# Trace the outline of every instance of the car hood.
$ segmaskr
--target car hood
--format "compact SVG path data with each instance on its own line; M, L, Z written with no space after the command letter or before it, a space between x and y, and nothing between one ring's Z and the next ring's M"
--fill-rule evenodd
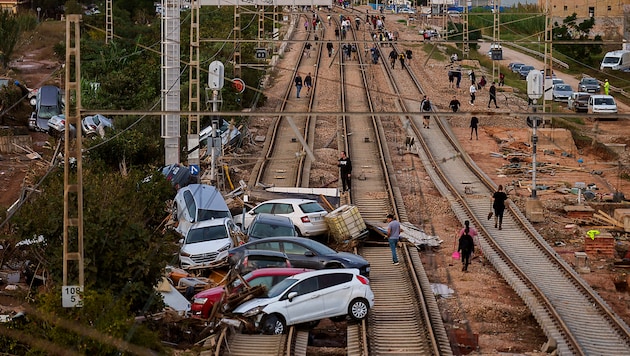
M229 238L224 239L216 240L200 242L182 245L181 251L191 254L199 254L218 251L221 248L231 243Z
M250 300L238 306L233 312L236 314L241 314L246 312L254 308L261 307L265 308L264 307L272 302L276 301L278 299L276 298L257 298Z
M597 105L593 106L593 111L600 112L600 111L611 112L616 112L617 110L617 106L615 105Z
M198 293L193 297L196 298L206 298L210 299L214 301L219 300L224 291L224 287L222 286L218 286L216 287L210 288L202 291Z
M333 256L335 256L337 260L342 261L344 265L346 268L351 267L357 267L367 265L369 265L369 262L362 257L352 253L346 252L338 252L338 253Z

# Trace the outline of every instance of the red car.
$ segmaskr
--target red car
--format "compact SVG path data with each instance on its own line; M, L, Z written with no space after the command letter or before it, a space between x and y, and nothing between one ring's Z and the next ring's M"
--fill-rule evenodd
M246 274L243 278L251 287L262 285L266 286L268 290L275 285L288 277L304 272L311 271L310 269L296 268L261 268ZM198 293L194 296L191 311L193 317L198 318L208 318L214 304L221 299L225 290L223 286L219 286L213 288L207 289ZM241 281L237 279L232 285L231 293L237 292L242 286Z

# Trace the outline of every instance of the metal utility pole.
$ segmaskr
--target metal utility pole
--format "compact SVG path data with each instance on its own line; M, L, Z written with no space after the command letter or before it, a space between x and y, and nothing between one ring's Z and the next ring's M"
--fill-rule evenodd
M162 103L161 107L162 111L179 112L180 106L180 0L162 0L161 28L162 32L161 37L161 93ZM180 163L180 114L173 114L166 114L161 116L161 136L165 141L165 165Z
M112 0L106 0L106 30L105 43L108 44L113 40L113 25L112 4Z
M235 5L234 10L234 52L233 57L234 61L233 76L235 78L241 78L241 38L242 40L241 26L240 7Z
M63 231L63 274L62 301L64 307L73 307L82 306L80 299L84 283L83 206L82 157L81 123L80 112L81 107L80 72L80 27L81 15L69 14L66 18L66 34L65 99L66 103L64 113L66 117L64 139L64 198ZM68 286L69 275L74 278L78 277L78 285ZM69 261L76 261L76 268L73 273L69 272ZM76 139L72 140L70 125L74 125L76 132ZM77 249L70 252L72 247Z
M190 40L190 54L189 77L189 110L192 112L201 111L200 104L200 66L199 17L199 4L198 0L191 0L191 17ZM200 126L200 114L192 114L188 116L188 133L187 137L188 151L188 164L197 174L197 180L199 180L200 174L199 170L200 164L200 144L199 140Z
M553 18L551 12L551 7L548 0L546 0L545 17L545 42L544 51L545 49L544 58L544 90L546 94L548 90L551 90L553 74L552 40L553 34L553 28L552 24ZM546 101L543 95L543 105L542 110L544 114L547 109ZM551 105L549 109L551 110Z
M470 0L466 0L466 6L464 7L463 20L463 43L462 58L466 58L465 59L469 58L470 47L469 42L469 12L468 10L472 3L472 1Z
M498 81L500 69L500 65L494 54L494 46L499 46L500 40L500 19L499 15L500 11L500 0L495 0L493 6L493 42L491 46L491 51L493 62L492 81L494 82ZM496 48L501 48L500 46Z

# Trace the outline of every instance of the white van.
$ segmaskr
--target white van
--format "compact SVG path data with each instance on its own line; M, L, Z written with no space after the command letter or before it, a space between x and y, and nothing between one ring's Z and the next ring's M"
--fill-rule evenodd
M590 95L588 102L588 114L617 114L617 106L615 101L613 97L609 95L601 95Z
M599 69L602 70L606 68L614 70L624 70L630 68L630 51L626 50L618 50L616 51L608 52L603 59Z

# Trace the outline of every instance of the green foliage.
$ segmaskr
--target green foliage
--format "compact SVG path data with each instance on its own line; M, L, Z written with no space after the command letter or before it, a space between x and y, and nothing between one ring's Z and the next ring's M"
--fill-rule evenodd
M590 41L590 33L595 23L595 17L588 18L579 23L577 21L577 14L573 13L572 15L565 18L561 27L557 22L554 24L553 35L554 40L567 41ZM579 45L569 44L558 44L554 46L554 49L570 58L577 60L583 65L593 66L599 59L598 55L602 53L603 49L602 44L585 44L583 43ZM597 35L593 39L594 43L602 40L601 35Z
M2 68L6 68L11 59L17 43L22 33L35 27L37 20L31 15L15 15L9 11L0 11L0 62Z
M154 310L159 307L159 302L153 298L153 288L161 277L165 265L170 263L176 248L170 237L156 232L164 217L164 202L173 197L173 187L159 174L154 174L154 179L146 183L140 183L149 172L134 170L126 176L106 172L99 164L87 161L83 170L85 284L87 289L99 291L113 290L116 296L129 303L131 311ZM42 235L46 240L46 245L41 247L43 251L35 251L31 260L43 263L57 284L61 284L63 235L63 169L51 173L40 188L41 193L35 194L13 219L16 228L16 241ZM36 256L46 256L44 261ZM76 280L76 275L68 278Z
M13 335L21 335L25 337L17 338L6 338L0 335L0 349L16 355L42 355L71 353L101 355L119 355L121 350L113 345L115 341L125 341L133 345L164 354L165 352L158 339L156 334L149 331L142 325L135 324L133 317L129 315L129 303L113 295L111 291L103 291L99 292L87 289L83 295L83 308L61 308L61 287L38 295L36 313L27 311L25 319L18 322L7 324L7 328L11 330ZM31 344L33 340L37 340L37 344Z
M68 14L82 14L83 12L82 6L75 0L67 0L65 4L65 13Z

